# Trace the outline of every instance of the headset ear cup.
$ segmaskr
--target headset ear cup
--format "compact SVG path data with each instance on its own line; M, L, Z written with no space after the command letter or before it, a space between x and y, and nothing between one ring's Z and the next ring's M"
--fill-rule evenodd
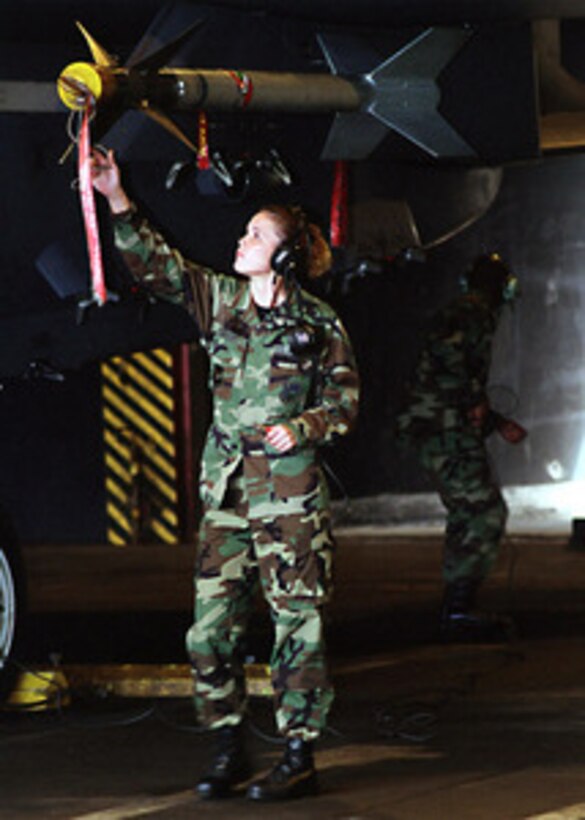
M510 303L515 301L518 297L520 293L520 288L518 279L511 273L507 278L504 284L502 296L504 302Z
M272 255L271 260L271 268L277 275L286 276L289 265L291 250L289 243L283 243L278 246Z
M274 252L271 258L271 268L276 274L288 279L294 276L298 276L302 268L302 261L303 255L301 247L298 242L291 243L283 242Z

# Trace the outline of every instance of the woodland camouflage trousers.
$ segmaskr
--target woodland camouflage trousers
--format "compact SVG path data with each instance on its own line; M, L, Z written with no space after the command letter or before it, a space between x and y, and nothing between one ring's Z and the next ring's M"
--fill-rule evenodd
M443 576L446 583L462 580L481 581L487 576L497 556L500 541L504 532L507 515L507 507L493 475L484 441L476 434L457 431L448 431L432 435L417 445L421 462L436 484L447 513L443 560Z
M280 516L270 520L249 518L241 480L237 486L236 500L231 499L229 508L208 511L202 520L195 580L195 619L185 639L193 670L195 705L200 722L210 728L238 724L242 719L246 704L245 681L243 666L244 638L259 583L270 610L274 633L270 665L275 698L276 721L279 732L288 737L296 736L308 740L317 737L324 726L334 694L326 670L322 609L331 591L332 541L328 525L323 527L323 512L314 521L309 514Z

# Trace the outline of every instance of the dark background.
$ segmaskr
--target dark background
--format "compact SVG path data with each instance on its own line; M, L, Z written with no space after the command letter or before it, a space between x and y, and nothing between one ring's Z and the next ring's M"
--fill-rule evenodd
M497 335L493 379L504 407L531 431L527 443L516 449L493 442L499 474L504 485L539 485L577 478L584 427L583 342L585 159L581 153L542 156L538 147L538 116L528 19L499 19L480 3L474 36L441 77L442 111L477 153L473 163L433 159L392 132L369 159L349 164L350 232L324 294L338 309L352 335L364 383L359 430L326 457L337 477L333 492L357 498L385 493L410 493L428 488L413 460L397 452L391 427L426 323L433 310L457 292L459 277L476 253L498 250L521 278L523 295L513 313L506 316ZM91 308L81 324L77 324L77 295L59 298L59 284L87 292L88 276L73 161L58 163L68 143L66 111L51 113L0 113L0 332L3 338L0 353L0 499L25 543L93 543L105 540L99 361L109 355L164 344L174 347L193 335L182 311L158 303L144 310L110 244L107 214L99 203L109 286L123 297L119 303ZM180 55L188 66L305 71L327 71L315 34L322 30L364 37L382 60L430 23L429 4L385 4L379 24L373 25L373 4L336 3L327 20L322 3L295 3L295 16L283 16L278 3L235 3L75 2L4 0L0 8L0 80L54 81L66 64L89 57L74 20L80 20L99 42L124 63L145 34L156 44L166 42L196 18L206 20ZM294 178L288 190L263 192L240 200L203 195L192 172L170 191L164 184L173 163L190 159L187 149L136 113L129 113L102 141L117 149L128 190L184 253L222 270L229 269L236 239L251 212L268 197L303 203L315 221L328 230L334 163L320 158L331 116L210 116L210 145L234 155L278 149ZM564 64L577 78L585 78L583 22L567 18L562 27ZM412 243L411 213L422 244L429 247L422 261L390 260ZM382 273L350 278L353 262L368 255L384 262ZM30 362L42 362L65 379L30 378ZM446 22L459 21L464 3L441 4ZM38 263L46 250L56 281L44 275ZM196 116L176 118L194 140Z

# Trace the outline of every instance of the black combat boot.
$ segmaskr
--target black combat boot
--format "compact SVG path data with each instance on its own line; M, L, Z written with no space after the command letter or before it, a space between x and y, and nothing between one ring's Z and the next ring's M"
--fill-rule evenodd
M274 767L267 776L251 784L247 793L247 797L252 800L265 801L289 799L318 794L319 788L317 774L314 765L312 749L312 744L299 738L294 737L287 740L286 747L283 757Z
M242 726L225 726L213 732L216 738L216 755L209 770L198 782L195 788L197 794L203 799L219 799L231 796L234 788L250 777L251 773L251 768L245 749Z
M462 579L446 585L440 618L439 631L439 639L444 642L477 643L503 642L510 640L513 636L513 624L510 618L476 610L476 600L480 582L467 579Z

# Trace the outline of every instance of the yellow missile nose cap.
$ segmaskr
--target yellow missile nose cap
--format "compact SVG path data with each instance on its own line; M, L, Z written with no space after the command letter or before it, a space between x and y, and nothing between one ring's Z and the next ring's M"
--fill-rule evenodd
M103 82L98 70L93 64L77 62L68 65L61 73L57 81L57 89L59 97L66 107L74 111L84 110L89 96L97 101L101 97L103 90Z

